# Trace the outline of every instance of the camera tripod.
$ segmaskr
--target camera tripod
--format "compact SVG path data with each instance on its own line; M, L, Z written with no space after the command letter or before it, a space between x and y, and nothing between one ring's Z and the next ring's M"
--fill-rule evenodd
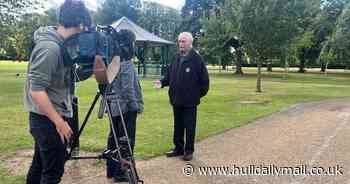
M127 131L125 122L122 113L118 98L117 100L117 104L121 118L121 122L125 136L118 135L118 132L112 121L111 106L107 99L107 95L111 93L111 84L106 84L98 87L101 90L98 90L88 112L87 113L77 135L74 136L72 142L71 140L70 149L68 152L66 160L96 159L109 159L120 163L122 170L126 173L128 180L129 184L133 184L144 183L139 177L136 168L135 161L133 156L133 152L131 148L129 137ZM72 152L77 145L79 138L83 131L94 108L100 96L102 97L99 115L101 119L105 110L106 110L108 117L109 123L113 134L113 138L115 142L116 149L112 150L105 150L100 154L96 156L72 156Z

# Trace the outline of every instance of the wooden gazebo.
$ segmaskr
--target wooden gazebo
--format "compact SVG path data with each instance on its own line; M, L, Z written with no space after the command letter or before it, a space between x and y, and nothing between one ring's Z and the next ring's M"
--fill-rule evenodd
M145 50L150 47L160 47L161 49L161 56L160 60L161 66L161 75L163 75L164 67L165 66L169 63L169 51L171 46L175 45L175 43L161 38L149 32L136 24L127 18L126 17L122 17L122 18L115 22L110 25L118 31L122 29L126 29L130 30L134 32L136 36L136 41L137 51L136 55L140 62L138 67L138 71L140 75L140 63L143 67L143 75L146 76L146 71L147 71L146 67L145 58Z

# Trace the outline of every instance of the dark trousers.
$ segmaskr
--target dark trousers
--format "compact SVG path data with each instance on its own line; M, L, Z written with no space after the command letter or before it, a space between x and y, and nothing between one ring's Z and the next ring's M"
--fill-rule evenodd
M64 172L64 167L66 151L66 145L63 144L57 131L54 124L45 116L33 113L30 113L29 122L30 120L30 132L34 139L35 144L33 160L27 175L26 184L57 184L60 182Z
M130 145L133 153L135 143L136 123L137 116L137 112L127 112L123 114L123 117L126 125L127 133L129 137ZM106 165L107 167L107 177L111 177L119 175L119 176L124 174L121 168L121 167L120 163L113 160L107 159ZM116 116L112 118L114 122L112 122L116 132L117 138L119 138L125 136L124 130L122 124L121 118L120 116ZM110 127L110 132L108 138L107 147L109 150L113 150L117 148L116 147L115 141L113 136L112 127Z
M194 151L195 134L196 128L196 121L197 107L177 107L173 106L174 118L174 131L173 142L175 146L175 150L181 152L189 153L193 153ZM186 144L184 140L184 135L186 132Z

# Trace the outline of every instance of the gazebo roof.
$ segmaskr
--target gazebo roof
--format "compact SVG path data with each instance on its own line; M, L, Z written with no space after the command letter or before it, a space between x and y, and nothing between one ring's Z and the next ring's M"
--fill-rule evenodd
M111 24L113 25L110 25L118 31L122 29L126 29L130 30L134 32L136 36L136 44L139 45L143 45L148 43L154 45L172 45L175 43L161 38L153 34L142 28L127 18L126 17L122 17L117 21Z

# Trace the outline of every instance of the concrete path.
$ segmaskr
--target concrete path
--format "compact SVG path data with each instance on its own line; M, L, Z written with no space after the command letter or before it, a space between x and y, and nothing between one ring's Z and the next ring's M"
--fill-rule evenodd
M163 156L146 161L137 161L137 167L140 175L146 184L239 184L350 184L350 99L339 99L327 101L300 104L256 121L243 127L233 129L221 134L207 139L197 144L194 160L186 163L179 158L167 158ZM110 183L105 177L104 168L98 167L94 170L86 171L79 166L79 161L74 161L66 169L66 174L63 179L63 184L97 184ZM330 175L317 176L301 175L300 169L304 164L309 171L312 167L321 167L325 169L338 166L338 168L330 169ZM199 167L217 167L220 166L229 167L225 177L223 173L218 176L205 176L200 172ZM276 172L283 167L295 167L290 169L297 175L288 175L280 176L267 170L271 166ZM247 168L252 172L264 171L265 176L249 175ZM285 175L292 171L284 168ZM243 175L237 176L240 169ZM184 175L184 167L186 172L189 176Z

